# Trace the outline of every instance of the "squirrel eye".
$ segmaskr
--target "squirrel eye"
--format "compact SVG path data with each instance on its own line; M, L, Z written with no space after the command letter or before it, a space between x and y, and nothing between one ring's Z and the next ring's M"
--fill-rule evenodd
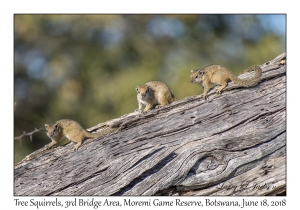
M196 78L197 80L198 76L197 74L195 78Z

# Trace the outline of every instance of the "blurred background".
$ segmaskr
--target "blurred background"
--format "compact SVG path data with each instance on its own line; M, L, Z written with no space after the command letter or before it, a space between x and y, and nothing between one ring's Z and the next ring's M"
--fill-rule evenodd
M20 136L23 131L30 132L37 128L43 128L45 123L53 123L60 119L66 118L78 121L85 129L131 112L138 108L136 97L135 87L151 80L160 80L167 84L178 99L200 94L204 91L201 86L190 84L189 78L190 70L205 67L212 64L221 64L232 70L235 75L239 74L245 69L255 64L261 64L272 59L286 51L286 15L191 15L186 15L14 15L14 137ZM51 141L43 131L34 134L31 142L29 136L14 141L14 163L19 162L27 155L43 146ZM61 144L69 141L65 140Z

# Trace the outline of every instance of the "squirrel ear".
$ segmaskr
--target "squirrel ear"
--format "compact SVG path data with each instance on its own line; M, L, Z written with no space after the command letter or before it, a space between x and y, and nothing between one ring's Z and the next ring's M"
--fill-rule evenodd
M193 71L195 70L191 70L191 73L195 72Z
M138 90L138 86L135 87L136 91L136 92L140 92Z
M200 70L198 70L198 73L201 75L205 74L204 73L204 71Z
M48 124L45 124L45 128L48 128Z

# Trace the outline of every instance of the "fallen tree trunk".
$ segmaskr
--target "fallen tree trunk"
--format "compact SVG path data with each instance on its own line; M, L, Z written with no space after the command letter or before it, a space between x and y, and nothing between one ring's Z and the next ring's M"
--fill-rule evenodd
M14 176L14 195L153 195L285 195L286 186L286 70L284 53L273 60L261 65L263 70L262 81L257 86L249 88L242 88L230 83L221 95L217 95L213 89L208 93L209 103L203 100L202 95L189 97L162 108L149 111L145 114L135 112L93 127L89 130L101 130L106 125L116 128L114 132L100 138L85 141L76 153L71 151L73 143L47 150L43 148L29 155L19 163L15 165ZM242 78L250 77L253 73L247 73L240 76Z

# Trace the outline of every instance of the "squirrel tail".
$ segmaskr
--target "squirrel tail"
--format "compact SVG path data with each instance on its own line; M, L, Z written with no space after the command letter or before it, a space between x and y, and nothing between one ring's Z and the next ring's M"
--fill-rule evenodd
M240 79L236 77L231 78L231 80L236 84L245 87L249 87L257 85L260 81L261 79L262 71L260 67L256 65L257 66L253 66L243 71L243 73L249 72L253 70L255 73L253 77L248 79Z
M110 128L108 125L107 127L101 128L101 130L97 132L93 133L91 133L87 131L87 137L90 138L97 138L101 136L105 135L114 131L115 130L114 128Z

